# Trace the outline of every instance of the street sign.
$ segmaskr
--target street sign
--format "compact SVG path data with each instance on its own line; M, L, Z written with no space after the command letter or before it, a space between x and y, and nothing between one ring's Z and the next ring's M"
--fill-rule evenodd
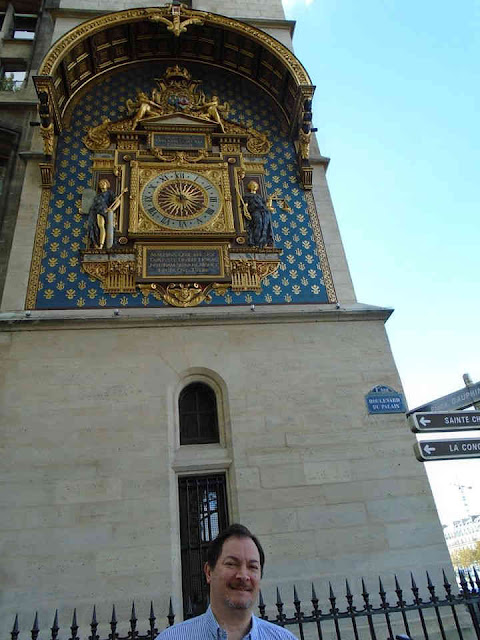
M406 408L403 394L399 393L389 386L383 385L376 385L365 397L366 404L369 415L370 414L405 413Z
M418 412L413 414L408 417L408 421L411 429L414 433L423 432L449 432L473 430L480 430L480 411L460 411L456 412Z
M480 438L474 439L461 439L433 440L418 442L414 445L414 449L415 455L418 460L423 462L427 461L444 460L472 458L480 458Z
M452 411L462 409L471 405L480 400L480 381L452 393L432 401L429 403L411 410L407 414L407 416L419 412L429 412Z

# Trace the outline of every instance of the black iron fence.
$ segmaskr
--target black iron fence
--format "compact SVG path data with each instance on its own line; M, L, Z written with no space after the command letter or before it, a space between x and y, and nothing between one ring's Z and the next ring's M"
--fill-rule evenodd
M268 609L261 592L259 599L259 616L280 626L287 627L301 640L317 639L326 640L391 640L400 634L405 634L417 640L450 639L461 640L480 639L480 578L476 570L469 574L460 573L460 588L454 594L451 586L443 572L442 594L438 593L427 571L426 580L427 598L422 598L413 575L409 586L412 596L406 596L395 575L395 587L389 598L380 578L375 607L363 579L361 595L354 597L347 580L345 592L345 608L341 611L338 598L329 584L328 604L322 610L313 583L308 604L300 600L295 585L293 589L293 608L286 609L278 587L276 593L276 602ZM142 632L137 626L136 604L132 604L129 622L122 625L118 621L114 605L110 621L104 625L106 631L104 640L153 640L164 627L173 625L176 620L171 598L165 625L158 625L152 602L148 622ZM62 636L66 640L79 640L84 637L90 640L100 640L96 609L94 605L88 636L80 632L75 608L70 625ZM60 640L59 613L55 613L50 633L40 636L39 617L35 614L32 628L29 632L32 640ZM18 640L22 631L17 614L11 633L11 640Z

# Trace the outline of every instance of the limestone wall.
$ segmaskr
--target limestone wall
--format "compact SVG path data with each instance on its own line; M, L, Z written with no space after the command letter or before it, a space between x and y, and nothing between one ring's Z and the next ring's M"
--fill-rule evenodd
M363 396L378 382L401 389L380 316L364 314L305 311L281 320L259 309L251 319L241 314L222 323L219 312L209 308L205 313L171 311L160 319L45 321L17 322L4 316L0 335L1 379L0 447L2 451L0 547L0 632L5 637L18 610L23 626L31 624L32 611L38 609L42 626L48 626L57 606L63 626L69 622L74 605L85 625L94 602L105 620L114 601L124 617L133 598L145 619L150 598L154 599L159 617L164 618L171 593L178 613L181 609L177 475L208 470L227 471L231 521L239 520L258 533L268 555L264 594L271 601L276 583L289 592L294 581L302 598L307 598L312 578L323 595L328 580L341 591L346 576L357 591L361 574L371 581L384 574L387 588L395 572L402 581L410 570L422 573L427 568L435 582L450 562L423 467L412 455L413 438L402 415L368 416ZM210 380L219 393L223 445L178 446L176 404L180 388L194 375Z

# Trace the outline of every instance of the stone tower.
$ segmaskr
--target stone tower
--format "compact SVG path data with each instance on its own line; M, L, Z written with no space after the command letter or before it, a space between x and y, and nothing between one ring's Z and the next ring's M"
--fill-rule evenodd
M4 576L0 608L2 633L8 633L16 611L50 621L51 611L85 613L93 605L157 602L159 615L165 615L170 594L179 613L189 602L199 612L207 601L200 572L208 540L229 522L240 521L259 534L268 556L264 592L270 599L275 585L306 591L312 581L357 584L360 577L401 576L419 566L435 576L450 560L423 467L415 460L403 413L368 413L365 397L374 388L402 389L383 325L392 311L356 301L326 181L328 159L319 152L312 129L313 85L292 48L293 23L285 20L280 0L207 1L159 6L140 0L18 0L12 0L3 16L0 55L3 71L27 71L23 89L0 92L3 245L5 255L0 344L2 362L0 438L3 453L0 575ZM27 26L34 39L15 37Z

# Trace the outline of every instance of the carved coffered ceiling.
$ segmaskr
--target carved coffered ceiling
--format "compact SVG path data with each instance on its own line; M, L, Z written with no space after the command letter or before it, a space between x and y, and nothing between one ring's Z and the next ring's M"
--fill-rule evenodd
M155 61L201 62L227 69L255 82L271 95L284 113L293 133L297 130L302 116L304 102L312 97L314 88L306 71L291 51L268 34L250 25L220 15L186 9L169 5L159 8L133 9L105 15L85 22L66 34L53 45L43 62L39 72L39 79L51 87L50 93L55 103L52 107L56 112L58 127L79 91L95 78L126 65Z

